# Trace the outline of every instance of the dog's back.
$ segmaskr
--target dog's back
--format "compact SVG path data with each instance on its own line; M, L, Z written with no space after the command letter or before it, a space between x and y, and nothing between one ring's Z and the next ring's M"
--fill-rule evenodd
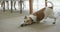
M35 16L37 16L37 21L43 20L42 19L46 16L47 16L51 14L53 14L53 9L49 7L44 7L46 8L43 8L38 11L32 14Z
M44 8L32 14L35 16L37 16L36 20L37 19L36 21L39 21L43 19L45 15L44 14L44 10L47 8Z

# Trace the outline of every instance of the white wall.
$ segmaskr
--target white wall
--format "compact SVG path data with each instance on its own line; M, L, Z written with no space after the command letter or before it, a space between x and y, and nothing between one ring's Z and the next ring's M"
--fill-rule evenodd
M41 9L41 8L45 7L45 0L33 0L33 10L34 12ZM59 8L60 4L60 0L53 0L55 1L51 0L47 0L53 2L55 10L58 5ZM29 1L24 1L24 9L22 10L29 10ZM18 5L18 3L17 1L15 8L16 7L18 11L20 9ZM9 9L11 9L11 4L9 0ZM7 7L8 6L4 7L7 8ZM0 9L2 8L1 6ZM14 7L13 8L14 10Z

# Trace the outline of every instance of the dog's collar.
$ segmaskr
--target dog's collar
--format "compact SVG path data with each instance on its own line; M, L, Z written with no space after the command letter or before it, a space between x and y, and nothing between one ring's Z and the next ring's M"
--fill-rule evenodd
M32 24L35 23L34 20L30 17L29 17L31 20Z

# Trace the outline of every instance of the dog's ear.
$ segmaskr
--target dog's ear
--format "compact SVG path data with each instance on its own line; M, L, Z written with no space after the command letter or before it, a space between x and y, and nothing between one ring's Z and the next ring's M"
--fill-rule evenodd
M27 16L25 16L24 19L27 19Z

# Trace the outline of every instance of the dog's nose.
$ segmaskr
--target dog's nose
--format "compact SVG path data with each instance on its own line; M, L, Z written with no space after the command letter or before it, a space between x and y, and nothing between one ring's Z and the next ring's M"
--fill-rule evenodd
M22 24L19 26L23 27L25 25Z

